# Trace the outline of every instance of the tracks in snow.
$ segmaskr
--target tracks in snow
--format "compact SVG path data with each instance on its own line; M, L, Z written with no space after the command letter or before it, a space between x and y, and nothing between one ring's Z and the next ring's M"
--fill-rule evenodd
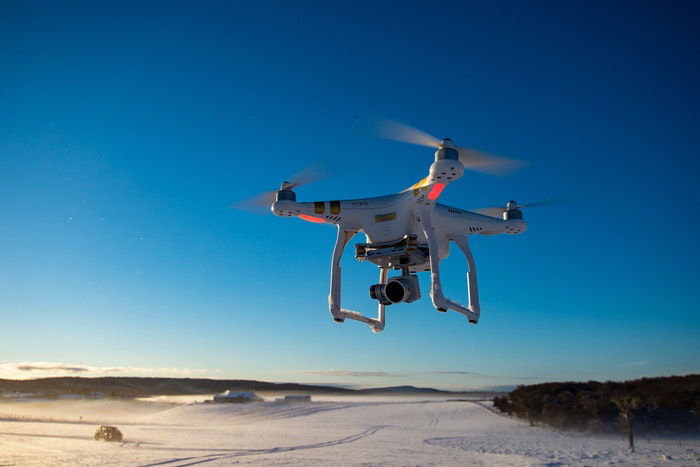
M437 415L436 413L431 410L430 411L429 404L431 403L426 403L424 408L424 412L425 414L428 418L428 423L426 427L428 428L432 428L436 427L439 422L440 422L442 417Z
M188 466L237 457L272 454L294 451L312 449L316 449L335 446L352 443L367 437L371 436L386 426L382 425L376 425L370 427L359 433L335 440L317 443L284 447L276 447L264 449L235 449L221 450L217 453L200 456L185 457L166 460L159 462L146 464L142 467L164 466L173 467L175 466L180 467Z

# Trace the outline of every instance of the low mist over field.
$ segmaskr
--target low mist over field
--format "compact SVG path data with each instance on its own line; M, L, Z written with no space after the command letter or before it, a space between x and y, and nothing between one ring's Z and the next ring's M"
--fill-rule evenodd
M528 465L559 464L579 466L618 463L633 465L656 465L667 462L688 465L699 461L698 439L644 439L639 441L636 453L629 452L619 437L594 437L571 433L558 433L495 413L489 402L451 401L435 396L419 401L416 397L386 396L380 402L373 396L340 396L341 400L317 400L314 394L311 402L202 403L176 404L138 400L104 401L35 401L0 403L0 462L9 464L98 465L113 463L124 465L168 465L181 466L202 463L221 465L240 463L312 465L346 464L401 465L410 464L467 465ZM99 425L116 425L125 438L119 442L95 441L92 436Z

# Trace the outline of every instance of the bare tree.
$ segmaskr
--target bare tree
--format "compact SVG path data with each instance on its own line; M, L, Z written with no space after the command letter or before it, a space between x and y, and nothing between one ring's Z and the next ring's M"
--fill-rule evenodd
M619 394L612 397L612 401L617 407L620 412L620 415L623 427L628 436L629 447L630 451L634 452L634 421L635 413L640 404L640 397L629 394Z

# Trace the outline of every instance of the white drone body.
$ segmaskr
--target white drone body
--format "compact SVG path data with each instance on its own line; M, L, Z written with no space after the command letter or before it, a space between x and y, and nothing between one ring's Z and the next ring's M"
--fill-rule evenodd
M339 228L332 257L329 302L330 314L335 321L341 323L348 319L365 322L376 334L385 328L385 306L403 302L409 303L421 297L416 272L430 271L431 277L430 295L434 306L440 313L450 309L465 315L470 323L477 324L480 312L475 262L469 247L469 235L520 234L527 228L518 205L512 201L503 208L491 208L489 216L436 203L444 187L462 177L465 169L457 150L448 138L439 142L428 176L408 189L396 194L372 198L332 201L297 202L293 184L285 182L277 192L271 210L275 215L283 217L298 217L311 222L336 224ZM370 296L378 301L378 313L375 319L341 307L341 271L340 262L345 246L358 231L365 234L367 242L356 244L356 259L372 261L380 268L379 283L370 288ZM440 275L440 261L449 255L449 242L454 242L466 257L468 268L467 274L468 304L464 306L444 296ZM397 271L401 274L388 278L389 269Z

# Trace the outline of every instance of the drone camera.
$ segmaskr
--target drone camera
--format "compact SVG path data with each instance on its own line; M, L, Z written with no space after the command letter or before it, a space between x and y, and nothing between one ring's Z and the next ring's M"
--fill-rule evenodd
M370 296L384 305L389 305L402 302L409 303L419 299L420 297L420 290L417 276L412 274L395 277L390 279L387 284L375 284L370 287Z

